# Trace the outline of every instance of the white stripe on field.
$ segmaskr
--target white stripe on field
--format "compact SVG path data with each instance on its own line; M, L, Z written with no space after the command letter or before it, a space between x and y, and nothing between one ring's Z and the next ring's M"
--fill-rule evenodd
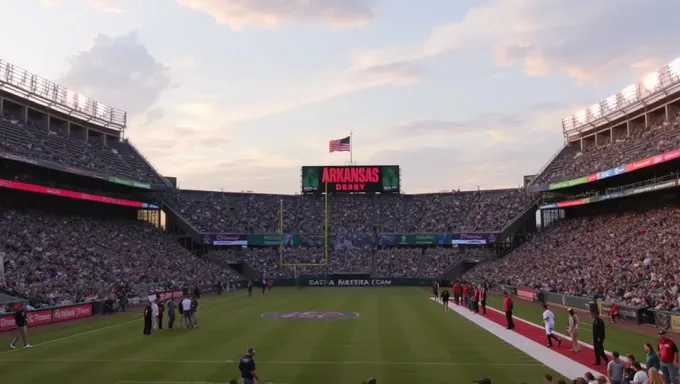
M451 362L444 361L440 362L432 361L327 361L278 361L274 360L268 361L263 361L257 360L258 365L264 364L281 365L390 365L413 366L506 366L510 367L533 366L541 366L544 365L536 362L526 363L499 363L477 362ZM157 360L135 359L26 359L1 359L0 366L4 363L112 363L132 363L155 364L233 364L238 362L238 360Z
M566 377L578 377L591 369L528 338L512 330L508 330L503 326L487 318L455 304L451 302L448 307L461 316L504 341L513 345L518 349L559 373ZM439 299L430 298L430 300L437 303L441 303Z
M103 327L88 331L74 334L51 340L50 340L33 345L33 348L50 344L57 342L74 338L98 332L105 330L114 328L135 322L139 322L140 320L139 314L137 314L137 319L127 321L108 326ZM206 306L229 299L245 296L245 294L241 294L233 296L229 296L205 303L203 306ZM20 351L26 348L18 348L16 349L11 349L6 351L0 352L0 355L5 355L14 352Z

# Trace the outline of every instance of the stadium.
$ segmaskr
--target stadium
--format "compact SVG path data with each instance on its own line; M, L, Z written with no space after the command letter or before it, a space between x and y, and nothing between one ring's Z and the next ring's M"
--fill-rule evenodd
M372 376L381 383L432 382L470 382L488 377L495 383L535 382L546 375L571 380L587 372L606 376L606 367L593 365L590 313L618 314L620 322L608 326L606 350L642 355L642 344L655 341L658 330L680 331L678 264L680 160L680 58L621 91L563 120L564 146L537 174L525 176L522 188L415 194L402 194L399 165L300 165L300 194L284 195L178 189L178 179L160 173L124 136L127 112L94 101L5 61L0 61L0 239L3 243L0 282L0 338L0 369L3 383L137 384L224 383L238 376L236 365L249 346L257 348L257 371L262 383L358 383ZM142 311L149 300L163 302L188 296L199 298L198 329L175 328L144 335ZM566 347L545 348L538 301L547 303L557 315L557 330L566 329L566 308L574 308L582 319L579 355ZM485 315L453 304L448 314L430 297L433 282L450 289L459 282L490 289ZM28 336L33 348L8 347L18 328L13 312L27 303ZM514 298L515 331L506 331L501 291Z

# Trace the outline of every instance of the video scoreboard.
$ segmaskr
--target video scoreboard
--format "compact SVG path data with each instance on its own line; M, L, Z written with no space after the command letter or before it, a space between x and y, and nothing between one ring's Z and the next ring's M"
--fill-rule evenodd
M302 177L302 194L312 194L323 193L326 189L330 193L400 193L400 171L399 166L393 165L389 166L303 166L301 171Z

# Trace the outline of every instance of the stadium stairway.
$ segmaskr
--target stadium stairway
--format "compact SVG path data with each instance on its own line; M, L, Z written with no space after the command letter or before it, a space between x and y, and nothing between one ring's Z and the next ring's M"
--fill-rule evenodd
M535 228L536 222L536 210L538 209L539 199L536 199L532 204L505 225L499 234L499 242L511 236L517 239L524 239L528 230L527 225L533 225Z

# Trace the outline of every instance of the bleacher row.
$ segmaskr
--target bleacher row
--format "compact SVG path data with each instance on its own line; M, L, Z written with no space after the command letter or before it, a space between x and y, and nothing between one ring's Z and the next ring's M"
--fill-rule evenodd
M225 264L198 258L176 243L175 239L144 223L76 217L51 216L42 212L25 212L3 207L0 223L0 237L9 251L5 275L16 292L49 298L50 303L61 303L105 294L118 283L167 282L191 284L219 279L237 278ZM466 277L577 294L598 294L629 303L644 303L661 308L678 308L677 260L675 253L680 226L680 210L672 208L636 213L561 221L535 236L503 259L487 263L469 271ZM519 190L499 190L398 196L332 196L329 200L329 223L331 232L341 234L383 232L470 232L499 230L537 198ZM320 233L323 229L324 203L320 197L186 191L176 191L165 197L166 201L197 229L208 232L277 232L279 228L279 207L283 199L284 232L292 233ZM164 181L127 142L101 142L77 136L77 132L51 131L33 122L23 122L6 112L0 122L0 150L23 156L156 184ZM669 122L655 121L650 127L635 127L627 135L614 137L582 150L570 146L560 153L538 178L537 185L582 176L675 148L680 144L680 130L677 117ZM329 265L321 268L328 272L365 272L387 276L437 276L461 257L476 257L475 252L461 249L332 249ZM240 249L221 256L246 262L266 276L291 276L292 270L278 265L278 255L274 249ZM323 255L318 249L286 249L286 259L299 262L318 261ZM190 274L177 273L183 267L189 268ZM321 267L305 267L316 272Z

